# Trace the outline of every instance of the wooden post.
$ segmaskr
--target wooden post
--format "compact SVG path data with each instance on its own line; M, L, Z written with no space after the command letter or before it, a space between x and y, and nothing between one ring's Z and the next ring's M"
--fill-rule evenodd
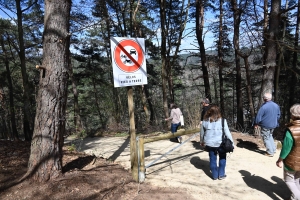
M146 172L145 163L145 157L144 144L160 140L166 139L183 135L185 135L199 132L199 128L191 130L186 130L182 129L178 131L174 134L170 133L156 136L148 138L144 138L144 136L138 138L138 146L137 153L135 153L137 162L133 162L134 166L132 169L135 169L135 166L139 166L137 168L138 173L138 177L136 177L136 174L132 172L134 179L141 183L142 182L144 182L145 178L145 170ZM132 151L131 154L132 156Z
M132 175L134 180L138 182L138 158L136 144L136 134L135 130L134 111L133 93L133 89L132 86L128 86L127 88L128 100L129 117L130 125L130 151L131 169Z
M139 182L144 182L145 178L145 163L144 156L145 158L144 151L144 139L145 138L141 137L139 139L139 149L138 147L139 153Z

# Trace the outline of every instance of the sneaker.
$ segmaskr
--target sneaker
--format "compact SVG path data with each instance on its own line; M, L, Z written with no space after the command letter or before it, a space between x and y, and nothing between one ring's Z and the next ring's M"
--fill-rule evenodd
M178 142L181 143L182 143L182 137L180 136L181 137L177 137Z
M225 176L219 177L219 180L222 180L226 178L227 176L228 175L223 175Z
M270 157L272 157L275 156L266 152L265 154L264 152L264 155Z

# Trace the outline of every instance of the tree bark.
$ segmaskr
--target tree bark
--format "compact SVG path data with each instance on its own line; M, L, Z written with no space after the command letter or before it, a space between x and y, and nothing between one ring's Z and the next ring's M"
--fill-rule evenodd
M168 81L166 67L166 34L165 25L166 15L165 10L166 4L165 0L160 0L160 10L161 28L161 52L162 68L161 72L162 82L162 88L163 104L165 118L169 116L168 110L167 93L167 83Z
M147 85L144 85L143 92L144 90L145 97L147 101L149 106L149 111L150 109L149 113L150 117L149 121L150 119L150 125L153 125L154 123L154 109L153 107L151 95L150 96L149 90Z
M7 119L8 119L8 115L9 111L6 108L9 106L6 106L6 101L5 94L2 85L0 81L0 112L5 114L0 115L0 116L2 120L2 127L4 127L0 129L2 131L0 131L3 139L8 139L9 137L10 134L11 136L10 124Z
M250 65L248 59L249 55L243 57L245 65L246 72L247 88L248 99L249 103L249 107L251 115L251 119L252 121L255 117L255 114L252 95L251 78L250 69Z
M150 125L150 113L147 106L147 98L145 90L146 88L144 86L140 86L142 87L139 87L140 93L140 97L142 101L142 103L143 109L145 113L147 126Z
M182 1L181 3L180 18L181 20L180 25L180 29L176 30L178 29L171 27L173 26L177 27L178 25L179 24L169 23L171 21L170 18L172 18L172 14L168 14L168 26L166 29L166 36L168 37L167 62L167 73L169 89L170 98L172 102L175 102L175 93L174 89L173 76L174 66L177 65L178 54L180 50L181 41L183 37L183 33L185 29L188 18L188 12L190 5L190 0L186 1L187 4L185 9L185 1ZM171 30L175 30L178 34L177 38L177 42L172 42L172 33L168 31ZM172 1L170 1L169 4L169 10L173 9ZM175 50L171 56L170 53L174 48Z
M17 20L18 24L17 25L18 29L19 53L20 60L21 64L21 70L23 85L23 96L24 104L23 108L24 116L23 120L24 126L24 130L25 140L30 141L32 138L33 119L32 115L30 111L31 104L30 97L31 91L28 80L28 76L26 70L25 52L25 48L23 34L23 23L22 25L23 16L21 6L21 2L20 0L16 0L17 16Z
M220 0L219 11L220 12L219 19L219 39L217 48L218 50L218 57L219 73L218 71L219 78L219 82L220 106L222 116L226 118L225 113L226 113L225 109L224 94L224 90L223 71L223 64L224 54L222 49L223 45L223 0Z
M13 95L14 91L12 82L10 69L9 64L9 60L8 56L4 43L4 39L5 38L1 37L1 44L4 56L3 58L6 69L7 74L7 78L9 90L9 109L11 125L12 133L12 138L17 141L19 140L19 136L18 134L16 122L15 117L15 112L14 99Z
M28 167L27 175L32 175L33 179L41 182L56 178L62 174L62 155L63 137L65 130L66 116L65 116L67 97L67 85L69 66L69 47L70 43L69 24L71 4L71 0L45 0L44 30L43 37L43 62L42 66L45 71L45 77L40 76L39 89L37 99L37 106L34 130Z
M278 31L280 23L280 14L281 0L272 0L271 3L271 9L269 21L269 30L267 34L265 36L266 44L267 44L264 57L265 59L264 70L261 89L260 100L260 106L263 102L263 95L267 92L273 93L274 89L274 80L275 70L277 66L277 62L276 62L278 50L277 42Z
M281 45L280 44L284 44L285 43L286 27L286 20L283 20L283 24L282 31L281 41L280 43L278 46L279 56L278 60L278 64L275 71L274 91L274 96L273 98L275 101L278 100L279 84L280 79L279 79L281 67L281 65L283 65L285 69L284 51L284 47ZM286 1L286 5L285 8L287 11L288 7L289 1ZM286 19L288 14L287 12L286 12L283 14L286 15ZM285 117L284 114L283 117Z
M74 101L74 123L76 131L77 132L81 132L83 127L82 128L82 123L80 115L80 110L78 101L78 97L77 82L73 74L73 67L70 67L70 74L72 85Z
M210 99L211 101L211 94L209 81L209 77L207 68L206 63L206 56L204 42L203 38L204 18L204 4L203 0L196 0L196 33L198 44L200 48L201 66L202 71L205 90L205 97Z
M237 125L241 127L238 127L244 129L243 109L242 87L241 81L242 83L241 72L241 68L240 59L238 54L239 50L239 35L240 33L239 28L241 20L241 14L242 12L240 8L239 9L236 0L233 0L231 1L234 18L234 33L233 40L235 52L236 73L236 91L237 111Z
M297 51L295 51L293 52L293 56L292 67L293 71L291 72L292 76L290 80L289 89L289 108L295 103L296 103L294 99L295 99L295 85L297 85L298 80L295 72L294 69L297 69L298 55ZM295 33L294 44L294 49L298 49L299 47L299 37L300 19L300 1L298 0L297 15L297 20ZM289 115L288 115L289 117L291 116Z

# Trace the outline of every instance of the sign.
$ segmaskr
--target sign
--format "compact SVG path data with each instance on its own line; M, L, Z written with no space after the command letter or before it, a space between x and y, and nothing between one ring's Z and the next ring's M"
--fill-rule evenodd
M114 87L122 87L147 84L146 60L145 57L145 43L143 38L127 38L115 37L110 39L111 45L112 63L113 67Z

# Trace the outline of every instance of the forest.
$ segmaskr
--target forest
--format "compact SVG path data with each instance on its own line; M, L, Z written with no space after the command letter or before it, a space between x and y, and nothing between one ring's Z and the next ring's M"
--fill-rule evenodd
M79 137L100 136L105 132L128 134L130 128L128 102L128 94L133 94L135 132L141 134L169 128L164 119L170 115L169 105L174 102L180 107L185 118L185 128L197 128L200 120L201 102L203 98L209 98L212 103L219 105L231 128L244 133L251 133L253 120L262 102L262 97L265 92L272 92L274 102L279 104L282 113L280 123L285 124L289 119L289 107L300 101L299 66L299 49L300 1L262 0L217 0L88 0L84 1L58 0L0 0L0 139L32 141L28 173L35 174L36 179L45 180L58 175L61 170L61 151L64 136L75 134ZM148 84L130 87L114 87L110 40L115 37L145 38L145 52ZM55 165L55 170L48 171L47 165ZM41 165L41 160L47 164Z

